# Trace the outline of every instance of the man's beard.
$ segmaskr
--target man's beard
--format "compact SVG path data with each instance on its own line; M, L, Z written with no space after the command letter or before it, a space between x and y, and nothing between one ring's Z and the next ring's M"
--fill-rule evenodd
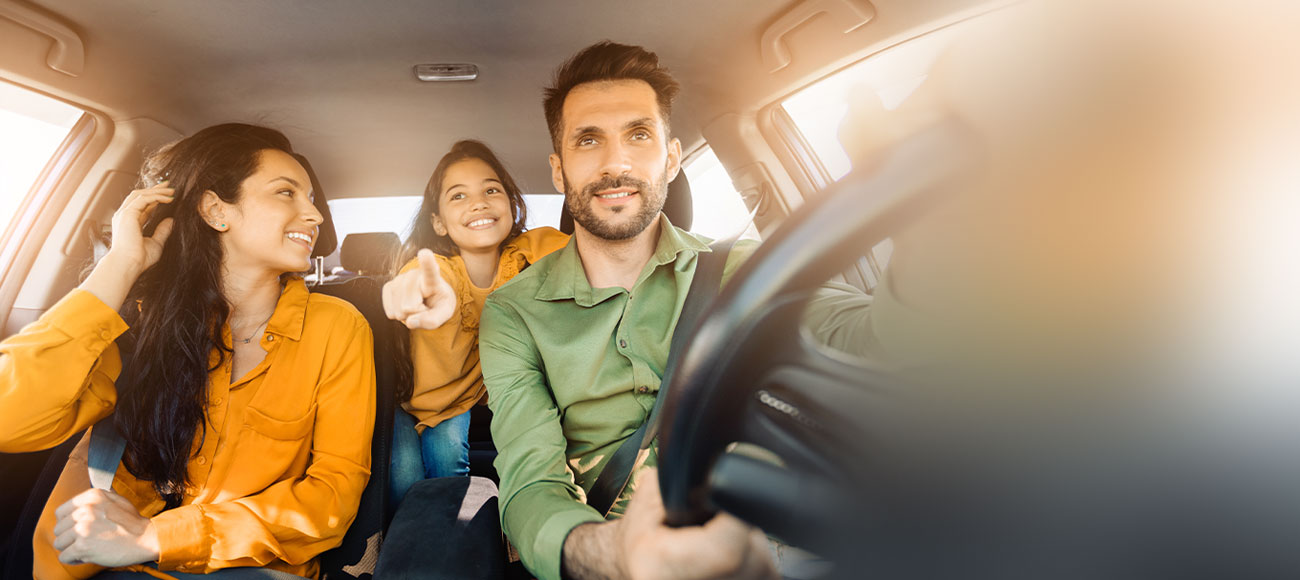
M575 192L567 177L563 176L566 206L576 223L582 226L585 230L599 238L612 241L627 240L639 234L652 224L664 206L667 194L667 168L657 182L648 182L625 175L616 178L607 176L584 187L581 192ZM600 191L626 187L635 188L642 199L639 211L626 222L619 224L603 221L596 217L592 206L595 202L595 194ZM623 207L612 208L616 214L627 210Z

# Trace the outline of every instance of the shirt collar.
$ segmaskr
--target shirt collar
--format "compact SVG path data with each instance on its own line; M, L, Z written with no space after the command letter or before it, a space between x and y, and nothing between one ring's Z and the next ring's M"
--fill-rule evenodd
M581 306L591 307L625 290L621 288L592 288L588 282L577 247L576 236L573 236L565 247L560 250L546 276L535 295L535 299L547 301L573 300ZM661 227L655 251L639 276L634 287L646 279L657 267L675 262L683 252L697 253L710 251L708 245L693 235L672 225L666 216L661 213L659 217Z
M297 341L301 339L304 327L306 306L309 298L309 293L303 279L294 277L286 282L271 318L267 325L266 332Z

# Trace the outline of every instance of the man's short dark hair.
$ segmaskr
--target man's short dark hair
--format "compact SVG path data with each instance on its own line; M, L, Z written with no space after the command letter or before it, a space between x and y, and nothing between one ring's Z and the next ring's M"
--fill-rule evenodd
M584 49L569 59L557 70L549 87L544 90L544 110L554 149L558 155L561 149L562 109L567 96L574 87L591 82L627 80L640 80L648 83L655 92L660 114L667 130L673 101L680 86L667 69L661 66L657 55L641 47L602 41Z

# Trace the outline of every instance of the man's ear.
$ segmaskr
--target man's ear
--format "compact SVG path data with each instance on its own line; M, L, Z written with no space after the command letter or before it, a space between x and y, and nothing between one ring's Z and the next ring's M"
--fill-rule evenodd
M667 175L666 183L671 183L677 176L681 168L682 154L681 142L676 138L672 138L668 144L668 154Z
M435 233L440 236L447 236L448 232L443 221L437 214L431 214L430 220Z
M223 232L229 229L229 224L226 220L226 204L214 191L208 190L202 194L202 198L199 203L199 211L205 222L216 231Z
M564 183L564 178L561 158L558 154L552 153L548 158L551 169L553 186L558 193L562 194L566 194Z

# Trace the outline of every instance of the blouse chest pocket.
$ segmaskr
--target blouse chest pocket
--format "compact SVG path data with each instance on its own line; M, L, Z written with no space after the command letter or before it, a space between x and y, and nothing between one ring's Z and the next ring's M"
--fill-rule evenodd
M239 433L229 469L225 476L224 492L237 497L257 493L278 482L298 478L304 474L310 461L316 414L315 406L302 416L290 419L280 419L251 406L245 409L242 428Z
M316 407L314 406L305 414L297 418L286 420L275 418L264 412L250 406L245 409L244 418L244 430L250 430L273 440L286 441L300 441L306 439L315 424Z

